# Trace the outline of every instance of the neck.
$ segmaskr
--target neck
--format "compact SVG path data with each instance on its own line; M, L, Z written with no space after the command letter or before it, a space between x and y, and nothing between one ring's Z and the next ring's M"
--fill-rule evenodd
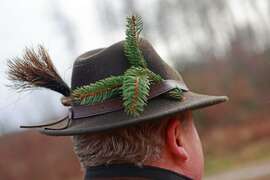
M147 166L158 167L156 168L166 169L166 170L174 172L178 174L181 174L188 177L192 177L192 175L187 171L186 171L184 167L178 165L178 166L175 165L170 163L167 161L162 161L162 160L158 162L153 162L149 164L147 164Z
M169 153L163 152L162 155L158 161L153 161L145 164L145 165L150 166L152 166L168 170L174 172L178 174L181 174L188 177L192 177L193 180L193 175L187 169L184 162L180 163L181 162L175 162L175 157L172 157Z

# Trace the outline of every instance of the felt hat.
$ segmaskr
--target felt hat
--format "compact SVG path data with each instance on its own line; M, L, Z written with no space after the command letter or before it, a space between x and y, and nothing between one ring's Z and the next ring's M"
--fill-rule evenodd
M60 136L76 135L104 131L121 127L130 126L142 122L156 120L180 112L188 110L193 110L218 104L228 100L227 96L215 96L196 93L189 89L178 72L167 64L158 54L149 42L143 38L138 43L139 48L147 64L148 69L162 77L162 81L154 84L151 84L147 98L147 103L142 111L139 115L133 116L129 114L125 111L121 95L98 102L87 105L83 105L79 103L67 102L69 106L68 116L57 122L34 126L22 126L27 128L36 127L43 133L47 135ZM68 89L62 94L67 97L70 97L71 92L77 89L97 82L103 79L114 76L119 76L125 73L130 67L124 49L125 41L120 41L108 47L94 50L85 53L79 56L75 61L73 65L70 93ZM165 94L176 88L180 89L182 93L182 99L172 99ZM67 89L66 85L57 89ZM64 98L63 103L64 105L68 98ZM14 64L9 68L14 68ZM55 89L49 87L50 89L55 90ZM63 92L60 90L57 92Z

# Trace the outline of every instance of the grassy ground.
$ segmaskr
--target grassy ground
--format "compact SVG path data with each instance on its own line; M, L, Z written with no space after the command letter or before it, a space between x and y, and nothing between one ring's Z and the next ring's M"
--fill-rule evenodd
M270 142L269 137L268 139L262 140L247 144L247 145L240 149L239 150L224 154L206 154L206 164L205 171L206 175L210 175L218 173L224 171L232 169L239 168L246 165L246 164L250 164L268 160L270 160Z

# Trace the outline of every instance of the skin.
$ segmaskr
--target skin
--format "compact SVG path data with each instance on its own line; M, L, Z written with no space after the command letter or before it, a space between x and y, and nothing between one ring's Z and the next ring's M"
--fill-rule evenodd
M189 111L187 111L184 116L177 116L170 119L167 127L166 134L166 145L162 151L161 160L150 163L149 165L155 166L173 171L191 178L195 180L201 180L203 175L204 164L204 160L200 138L199 137L195 126L193 122L192 113ZM184 122L180 119L185 119Z

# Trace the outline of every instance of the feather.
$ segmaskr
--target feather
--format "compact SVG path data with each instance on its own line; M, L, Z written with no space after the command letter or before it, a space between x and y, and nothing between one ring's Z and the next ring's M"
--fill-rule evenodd
M56 70L47 51L43 46L39 45L37 51L31 48L26 48L24 54L21 59L19 56L8 60L8 78L14 83L9 86L19 91L22 91L32 89L39 87L46 88L60 93L65 96L70 96L70 89L68 86L59 75Z

